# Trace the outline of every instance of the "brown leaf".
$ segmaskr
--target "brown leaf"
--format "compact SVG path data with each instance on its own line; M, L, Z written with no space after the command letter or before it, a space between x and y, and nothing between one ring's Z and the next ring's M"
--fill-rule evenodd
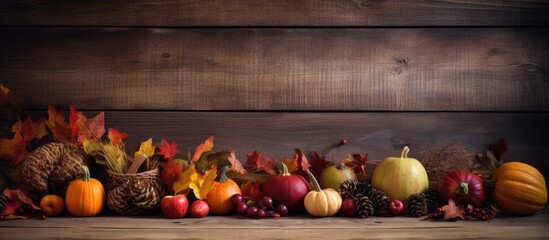
M242 165L240 161L240 160L237 159L234 151L231 151L230 155L228 158L232 166L232 170L237 172L241 174L244 174L246 171Z
M104 112L101 112L94 117L89 120L83 113L79 112L79 118L76 123L78 127L78 143L83 143L86 139L93 140L99 140L103 136L106 131L104 125L105 122L104 117Z
M354 172L358 174L365 174L365 165L367 161L368 154L363 154L365 155L359 154L352 154L352 161L347 162L343 163L348 167L354 169Z

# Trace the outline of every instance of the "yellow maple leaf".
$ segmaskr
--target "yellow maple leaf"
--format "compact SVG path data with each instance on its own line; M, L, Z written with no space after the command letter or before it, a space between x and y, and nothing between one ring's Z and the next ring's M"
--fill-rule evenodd
M189 188L193 189L194 195L199 199L206 199L206 196L213 186L214 180L216 179L217 175L217 170L215 167L208 170L203 173L205 174L200 174L196 173L192 175L191 176L191 181L189 185Z
M9 92L9 89L2 84L0 82L0 90L3 94L7 96Z
M173 186L175 194L188 192L190 183L191 183L191 176L195 175L197 174L195 166L193 165L181 173L178 178L177 181L175 181Z
M155 147L152 143L152 138L149 138L148 140L141 143L139 150L135 152L134 157L135 159L143 154L150 158L153 157L154 153Z

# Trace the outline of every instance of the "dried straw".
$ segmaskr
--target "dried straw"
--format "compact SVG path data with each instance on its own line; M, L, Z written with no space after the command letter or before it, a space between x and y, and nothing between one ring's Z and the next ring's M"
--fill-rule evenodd
M457 170L473 170L475 159L475 153L469 152L462 143L439 143L438 144L424 151L420 161L426 169L429 179L430 187L438 187L438 182L446 173Z

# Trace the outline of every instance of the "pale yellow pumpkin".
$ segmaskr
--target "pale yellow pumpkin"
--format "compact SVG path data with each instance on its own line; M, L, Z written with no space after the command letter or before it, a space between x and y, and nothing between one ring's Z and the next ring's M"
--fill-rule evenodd
M372 184L373 186L382 190L393 200L397 199L403 201L412 194L420 193L426 190L429 185L428 180L428 176L425 169L421 163L416 159L407 157L409 149L406 145L401 152L400 157L390 157L386 158L380 162L374 171L372 178Z
M341 207L342 203L342 199L338 192L331 188L321 189L316 179L311 172L307 171L310 179L313 190L308 193L307 194L304 199L304 205L306 210L310 215L318 217L325 217L332 216L336 215L339 211Z

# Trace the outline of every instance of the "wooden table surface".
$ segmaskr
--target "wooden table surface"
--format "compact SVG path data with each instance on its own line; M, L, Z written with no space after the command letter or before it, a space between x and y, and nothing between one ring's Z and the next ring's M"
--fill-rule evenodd
M158 216L136 217L112 216L104 216L88 218L64 217L52 217L42 220L37 218L22 220L8 220L0 221L0 239L365 239L465 239L469 238L496 239L549 239L549 209L536 215L527 217L499 218L484 222L471 220L451 222L424 220L424 218L398 217L371 217L366 219L341 217L321 218L315 218L307 216L289 216L278 219L253 219L237 216L209 216L201 219L187 218L171 220Z

